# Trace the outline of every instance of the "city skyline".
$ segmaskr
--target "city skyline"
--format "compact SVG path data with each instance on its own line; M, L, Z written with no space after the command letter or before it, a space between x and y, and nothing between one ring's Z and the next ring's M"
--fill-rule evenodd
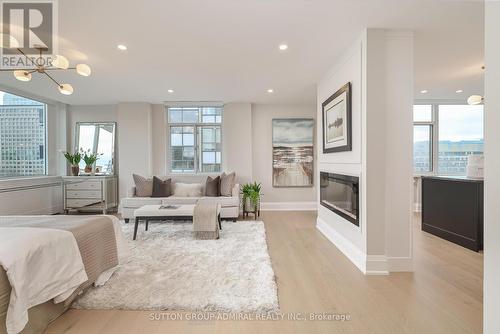
M434 172L447 175L466 175L467 161L469 155L476 154L482 154L484 147L484 139L479 139L477 140L472 140L452 141L446 140L438 142L438 158L437 165L434 169ZM432 161L430 145L429 140L414 142L414 155L413 159L414 167L414 171L418 173L426 173L431 172L431 161Z
M46 124L45 105L40 102L11 94L0 92L1 103L0 108L0 176L18 176L41 175L46 174Z

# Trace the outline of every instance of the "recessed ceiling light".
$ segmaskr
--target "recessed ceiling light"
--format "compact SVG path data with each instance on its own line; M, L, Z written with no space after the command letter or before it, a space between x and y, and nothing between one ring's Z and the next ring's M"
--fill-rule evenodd
M127 46L122 44L118 44L120 45L117 45L117 48L122 51L126 51L127 50Z
M288 45L286 44L280 44L279 46L279 50L284 51L288 49Z
M267 91L268 93L272 93L275 91L272 89L268 89Z
M461 89L457 90L456 89L456 93L461 93L464 91Z
M421 94L425 94L428 93L428 90L421 90L420 92Z
M168 89L167 91L168 93L172 93L175 91L172 89Z

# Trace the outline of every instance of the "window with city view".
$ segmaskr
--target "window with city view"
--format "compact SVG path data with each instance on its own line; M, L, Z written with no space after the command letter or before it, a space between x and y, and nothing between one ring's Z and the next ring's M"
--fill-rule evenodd
M432 105L414 105L414 172L418 174L435 173L446 175L466 175L467 156L474 154L482 154L484 145L483 130L483 105Z
M466 175L467 156L473 154L482 154L484 145L483 134L483 105L439 105L438 124L439 131L438 135L439 139L438 154L438 173L449 175Z
M221 139L222 107L170 107L168 110L168 119L170 127L171 171L178 173L200 173L221 172L221 167L222 146Z
M40 102L0 91L0 177L42 175L46 174L46 105Z

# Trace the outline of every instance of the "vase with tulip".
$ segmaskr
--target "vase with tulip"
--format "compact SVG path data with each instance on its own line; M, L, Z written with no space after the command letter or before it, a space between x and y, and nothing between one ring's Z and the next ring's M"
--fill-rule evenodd
M94 175L95 174L94 165L99 158L99 155L91 152L92 151L88 150L86 151L82 151L82 158L85 163L85 167L84 171L85 173Z
M80 162L82 157L81 153L77 151L73 154L72 154L68 152L63 152L64 156L70 165L71 167L71 173L74 177L79 175L79 169L80 171L79 164Z

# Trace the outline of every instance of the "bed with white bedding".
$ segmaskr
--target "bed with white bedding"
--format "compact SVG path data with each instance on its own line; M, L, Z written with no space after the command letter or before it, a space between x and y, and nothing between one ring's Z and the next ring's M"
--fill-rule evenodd
M119 222L115 216L0 216L0 334L9 333L41 333L49 323L63 313L78 294L93 284L102 285L107 281L119 264L126 258L127 250Z

